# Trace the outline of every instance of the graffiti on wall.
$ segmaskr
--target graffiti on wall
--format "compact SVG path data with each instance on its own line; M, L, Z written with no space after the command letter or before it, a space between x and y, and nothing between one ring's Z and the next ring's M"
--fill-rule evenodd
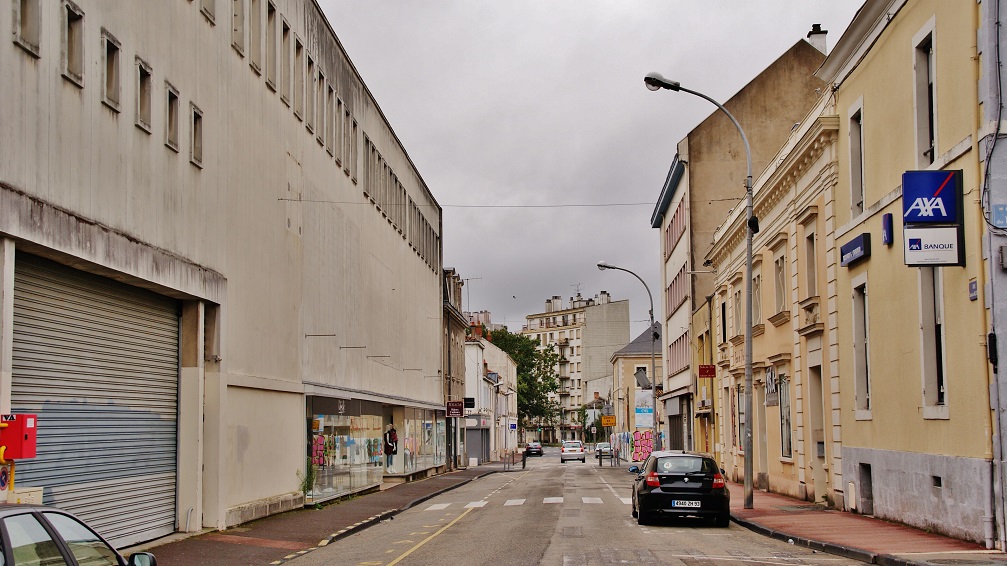
M653 450L654 444L653 430L636 430L632 436L632 461L642 461L646 459Z

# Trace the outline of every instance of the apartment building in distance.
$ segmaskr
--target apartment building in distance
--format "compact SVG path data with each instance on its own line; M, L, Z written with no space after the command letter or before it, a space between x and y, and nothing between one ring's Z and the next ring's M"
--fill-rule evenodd
M578 413L584 404L592 400L585 393L586 382L610 376L612 369L611 358L614 353L629 342L630 325L628 300L612 301L608 292L602 291L593 298L583 298L579 292L565 304L561 296L554 296L547 300L543 312L527 315L522 334L538 342L540 348L553 350L560 356L556 371L560 387L555 395L561 407L561 413L555 427L543 427L542 438L543 442L556 442L569 439L583 439L583 423L579 422Z

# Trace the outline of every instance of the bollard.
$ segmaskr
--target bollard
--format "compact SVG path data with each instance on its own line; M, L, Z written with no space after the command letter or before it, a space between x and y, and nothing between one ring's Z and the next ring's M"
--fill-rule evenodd
M523 454L522 452L522 469L526 469L527 454L525 451Z

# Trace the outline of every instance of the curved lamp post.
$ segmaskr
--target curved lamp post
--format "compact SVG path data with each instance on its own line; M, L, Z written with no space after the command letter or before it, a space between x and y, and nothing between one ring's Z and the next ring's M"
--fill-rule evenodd
M647 88L653 91L664 89L685 92L707 100L727 115L740 134L745 147L747 163L747 175L745 180L747 217L746 244L746 291L745 314L746 318L745 329L745 393L744 402L745 412L744 449L745 453L744 468L744 509L753 509L753 476L752 393L752 334L753 314L752 297L753 253L752 249L753 235L758 229L757 220L753 214L752 167L750 146L745 133L736 119L722 104L704 94L682 87L679 82L666 79L658 73L650 73L643 79Z
M612 269L626 272L637 278L643 285L647 291L650 302L650 308L649 312L650 318L651 348L651 370L650 374L652 399L652 409L653 413L652 420L654 443L655 450L661 450L661 439L659 434L656 389L655 346L654 314L653 301L649 288L642 278L634 272L627 269L615 266L602 261L597 264L598 270L603 270Z

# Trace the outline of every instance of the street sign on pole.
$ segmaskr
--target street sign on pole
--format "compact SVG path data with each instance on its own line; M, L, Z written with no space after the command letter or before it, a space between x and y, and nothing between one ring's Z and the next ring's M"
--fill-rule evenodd
M450 418L452 417L459 418L464 416L464 401L446 401L446 416Z
M601 418L601 423L603 427L612 427L616 426L616 417L613 415L603 415Z

